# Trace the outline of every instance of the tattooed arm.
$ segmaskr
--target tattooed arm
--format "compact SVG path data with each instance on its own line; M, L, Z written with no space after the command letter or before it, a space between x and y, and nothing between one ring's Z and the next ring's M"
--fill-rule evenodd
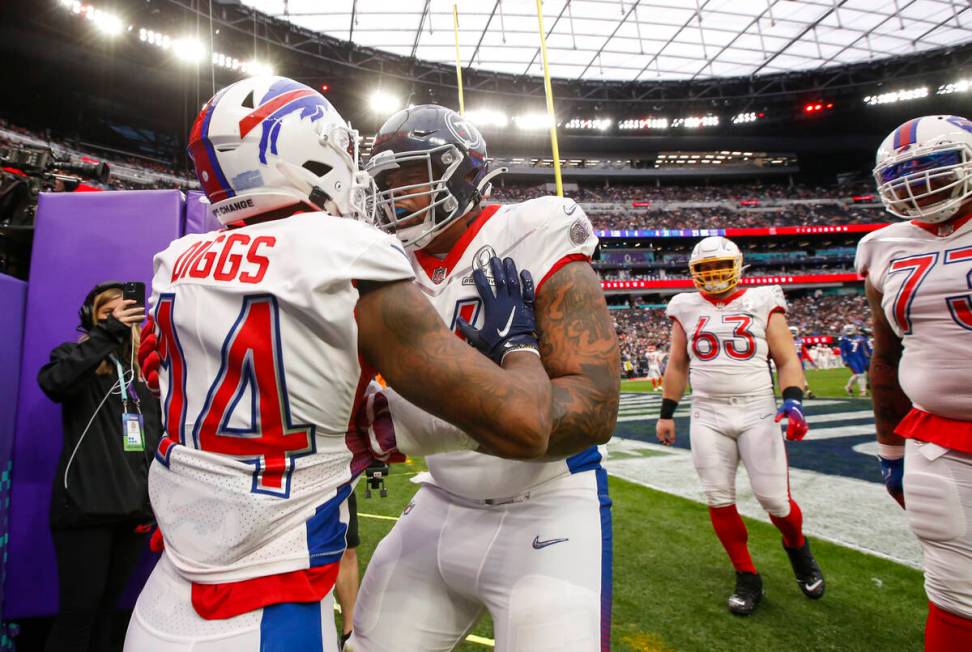
M869 369L873 404L878 442L882 444L904 446L904 439L894 433L894 429L911 409L911 402L901 389L898 379L898 366L902 351L901 341L894 332L887 320L881 304L883 295L867 279L865 285L866 293L872 316L872 326L874 341L873 353Z
M567 264L548 278L539 291L536 302L537 327L540 334L541 358L553 385L553 429L544 459L559 459L584 450L592 445L606 443L613 434L619 405L620 363L616 332L605 301L598 277L588 262L576 261Z
M360 351L382 375L392 388L416 406L459 427L491 453L504 458L535 459L546 451L551 428L551 383L536 354L525 352L507 354L502 368L455 336L446 326L423 294L410 280L391 283L359 283L360 297L357 306Z

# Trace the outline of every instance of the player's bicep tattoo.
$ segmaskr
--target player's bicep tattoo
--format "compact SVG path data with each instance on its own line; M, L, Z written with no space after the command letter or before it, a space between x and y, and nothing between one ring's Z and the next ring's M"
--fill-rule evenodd
M616 332L605 302L597 275L587 262L574 262L563 267L546 281L537 298L536 312L543 364L553 382L554 433L571 433L605 441L612 433L617 415L620 383L620 359Z

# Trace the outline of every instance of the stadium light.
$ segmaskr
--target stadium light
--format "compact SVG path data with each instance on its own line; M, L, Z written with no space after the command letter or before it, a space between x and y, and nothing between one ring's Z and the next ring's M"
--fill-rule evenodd
M936 94L941 95L946 95L956 93L964 93L972 90L972 79L962 79L951 83L943 84L937 90Z
M523 114L513 117L514 124L521 130L538 130L549 129L551 126L551 121L548 113L531 113L527 114Z
M401 99L381 90L377 90L370 95L369 103L370 107L373 112L378 114L389 115L398 110L401 106Z
M108 36L114 36L121 33L124 27L122 21L117 15L103 11L97 10L92 8L88 13L88 17L95 25L98 30Z
M663 118L628 119L617 122L619 130L630 130L653 129L664 130L669 128L669 119Z
M198 64L202 62L206 56L207 50L205 46L196 38L187 36L174 40L172 44L176 58L187 63Z
M765 117L765 113L747 112L736 114L731 120L731 123L735 125L740 124L749 124Z
M609 118L574 118L566 123L565 128L573 130L604 131L610 128L613 121Z
M485 108L466 111L463 116L476 126L481 129L485 127L506 127L510 121L508 117L505 113L494 109Z
M705 116L688 116L680 118L676 118L672 123L673 128L681 126L691 129L703 127L716 126L719 124L719 120L718 116L712 115L707 115Z
M899 102L925 98L929 93L929 89L923 86L915 88L897 91L893 91L877 95L866 96L864 99L865 104L873 106L876 105L890 104Z
M240 69L243 74L249 76L271 76L275 73L273 67L268 63L255 60L250 60L241 64Z

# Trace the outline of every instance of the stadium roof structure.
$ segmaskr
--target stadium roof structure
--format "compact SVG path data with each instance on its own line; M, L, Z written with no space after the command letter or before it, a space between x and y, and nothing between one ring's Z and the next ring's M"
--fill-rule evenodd
M551 71L554 78L591 82L699 81L727 77L750 77L800 71L821 71L832 67L878 61L972 42L972 13L968 0L547 0L542 4ZM269 16L354 45L422 61L447 64L456 62L451 0L244 0L243 4ZM458 0L459 42L463 67L517 76L542 76L535 0Z

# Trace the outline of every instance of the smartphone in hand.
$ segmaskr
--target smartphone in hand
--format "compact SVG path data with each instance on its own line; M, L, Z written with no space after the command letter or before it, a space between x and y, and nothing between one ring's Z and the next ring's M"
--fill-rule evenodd
M145 283L134 281L124 282L122 290L124 300L135 300L134 306L145 306Z

